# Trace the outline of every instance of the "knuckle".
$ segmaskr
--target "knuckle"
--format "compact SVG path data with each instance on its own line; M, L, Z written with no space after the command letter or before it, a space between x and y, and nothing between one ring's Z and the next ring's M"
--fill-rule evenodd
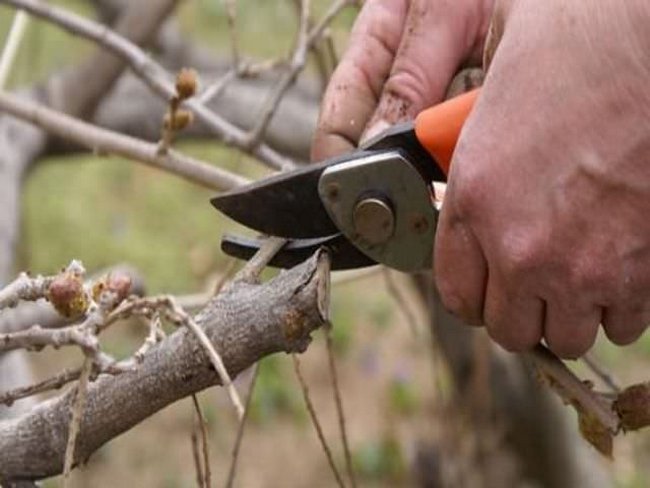
M544 251L545 247L543 242L535 236L533 232L525 228L517 228L505 233L502 242L502 247L504 255L503 263L506 273L516 277L520 276L528 277L530 273L538 270L544 263Z
M427 104L432 103L431 96L427 89L428 83L425 73L421 67L407 59L400 58L401 62L395 65L389 77L384 86L384 94L391 98L395 98L403 102L400 115L405 117L422 109Z
M513 323L512 321L504 320L500 317L486 318L486 323L490 337L504 349L510 352L523 352L531 349L538 344L541 339L541 332L540 328L529 325L531 324Z

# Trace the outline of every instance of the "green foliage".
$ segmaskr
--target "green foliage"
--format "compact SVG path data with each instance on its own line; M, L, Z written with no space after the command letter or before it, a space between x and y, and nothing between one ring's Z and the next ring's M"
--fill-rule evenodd
M347 355L353 343L353 330L356 319L354 307L347 303L345 298L339 293L335 292L332 299L331 310L332 315L331 319L332 327L331 334L334 353L339 357L343 357Z
M301 393L291 377L292 373L288 369L285 361L277 354L266 358L261 362L257 382L251 404L250 417L252 421L263 424L271 421L278 416L288 415L300 422L304 422L306 417L302 403Z
M363 444L352 453L354 469L359 476L367 481L374 480L386 480L388 479L397 480L403 477L406 472L405 460L400 446L396 438L391 435L384 435L381 439Z
M371 323L379 330L386 330L393 322L394 303L387 297L386 298L383 293L375 302L370 305L369 312Z
M401 415L409 415L414 413L418 410L420 403L417 392L413 384L408 378L400 377L394 377L390 382L388 387L389 407L392 412Z
M27 180L24 195L24 242L20 266L45 272L53 272L73 258L81 259L90 271L120 262L132 263L144 273L150 292L184 292L202 287L207 275L217 267L224 258L219 249L219 240L226 221L208 204L213 192L195 187L177 178L115 158L70 158L51 164L39 165Z

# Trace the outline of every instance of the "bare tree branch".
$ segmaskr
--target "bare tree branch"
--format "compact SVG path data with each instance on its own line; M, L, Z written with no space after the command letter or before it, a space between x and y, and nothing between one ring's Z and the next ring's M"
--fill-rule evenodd
M245 178L171 150L164 154L159 154L157 145L97 127L67 115L7 93L0 91L0 109L10 113L15 116L34 124L51 133L87 147L98 154L116 154L180 176L187 180L214 190L226 190L248 182Z
M229 372L233 377L266 355L281 351L302 353L310 342L310 333L325 323L329 270L329 262L326 253L317 253L310 260L264 284L254 285L240 281L229 286L195 317L221 355ZM172 402L217 383L219 379L203 349L189 330L182 328L151 349L139 369L115 377L103 375L89 385L88 395L75 452L75 464L83 461L100 446ZM70 405L75 395L69 392L61 397L45 402L21 417L0 423L0 472L5 480L36 479L60 473L63 465Z
M90 39L104 47L128 64L135 74L139 76L156 93L165 99L173 98L175 91L174 86L165 70L136 45L105 26L58 7L51 6L39 0L1 0L1 2L27 11L37 17L50 21L74 34ZM225 144L244 150L263 162L277 169L287 169L295 166L292 162L263 143L253 148L248 144L247 134L207 108L196 99L190 99L183 104L218 135Z

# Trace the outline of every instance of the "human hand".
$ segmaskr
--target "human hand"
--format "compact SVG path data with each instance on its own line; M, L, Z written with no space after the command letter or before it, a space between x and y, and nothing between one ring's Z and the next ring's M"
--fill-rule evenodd
M650 282L650 163L649 123L650 94L644 85L650 68L644 58L650 43L646 28L650 12L642 0L622 3L610 0L599 3L521 0L499 3L495 12L496 37L500 42L475 111L469 119L458 146L438 230L435 254L436 280L446 307L469 322L486 325L491 336L508 350L525 350L544 338L551 349L563 357L579 357L593 344L601 321L610 340L623 345L640 337L650 317L650 303L644 296ZM407 2L368 0L354 28L350 48L336 72L326 94L312 153L317 160L352 148L369 126L371 131L406 118L441 99L449 81L461 63L478 59L484 41L493 2L427 0Z
M649 286L650 282L650 92L647 88L650 8L643 0L622 3L611 0L596 3L519 0L501 21L505 27L477 104L456 149L437 236L435 254L437 284L446 307L469 322L485 324L494 340L513 351L528 349L544 338L549 347L561 357L579 357L592 346L601 322L609 339L621 345L635 341L643 332L650 318Z
M320 160L351 150L370 132L374 135L394 123L413 118L422 110L443 100L447 87L461 65L480 63L485 38L494 0L366 0L353 28L348 48L331 79L322 103L320 117L312 148L312 159Z

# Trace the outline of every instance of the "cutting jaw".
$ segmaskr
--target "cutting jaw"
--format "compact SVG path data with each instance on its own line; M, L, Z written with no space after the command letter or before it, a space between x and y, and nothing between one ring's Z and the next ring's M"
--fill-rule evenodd
M332 259L332 269L352 269L380 263L404 271L410 272L430 268L437 213L432 204L431 181L444 179L444 175L418 143L410 123L393 128L361 150L314 165L274 176L216 197L211 201L217 209L237 221L264 234L288 238L290 242L269 264L280 267L291 267L305 259L319 247L329 248ZM259 248L260 241L227 235L222 242L222 248L227 254L247 259Z

